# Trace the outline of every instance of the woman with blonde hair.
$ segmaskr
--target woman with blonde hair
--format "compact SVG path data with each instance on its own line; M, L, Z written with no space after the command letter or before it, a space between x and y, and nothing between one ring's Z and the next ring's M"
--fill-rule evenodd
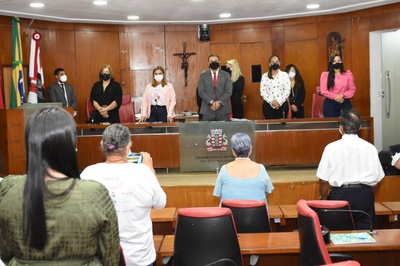
M104 122L113 123L120 123L119 113L119 109L122 103L122 89L120 84L114 80L114 75L110 65L106 64L100 68L99 75L99 80L93 86L91 91L90 98L94 108L96 109L95 118L96 123Z
M231 59L226 62L226 66L227 70L231 73L231 78L233 85L232 93L231 97L232 115L233 118L243 118L244 113L244 109L241 97L242 97L243 92L244 88L244 78L242 74L238 63L236 59Z
M174 109L176 104L176 97L174 89L171 83L167 82L164 67L158 66L153 69L153 73L152 82L147 85L144 92L141 111L141 117L139 122L146 122L147 120L150 122L173 122L175 115Z

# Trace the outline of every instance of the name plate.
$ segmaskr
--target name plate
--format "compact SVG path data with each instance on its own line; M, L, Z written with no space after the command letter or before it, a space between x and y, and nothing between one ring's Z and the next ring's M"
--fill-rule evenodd
M180 157L180 168L181 172L190 171L215 171L225 164L234 160L234 156L232 154L230 140L235 133L245 133L250 136L253 145L252 149L251 159L254 160L255 152L255 125L254 121L237 121L235 122L206 122L180 123L179 125Z

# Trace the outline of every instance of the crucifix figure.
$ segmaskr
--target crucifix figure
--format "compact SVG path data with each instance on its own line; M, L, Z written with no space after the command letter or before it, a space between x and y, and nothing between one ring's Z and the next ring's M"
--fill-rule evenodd
M187 53L186 50L186 43L183 43L183 53L174 53L173 56L178 56L183 59L182 60L181 69L184 69L185 73L185 88L187 85L188 67L188 63L187 59L192 55L196 55L196 53L192 52Z

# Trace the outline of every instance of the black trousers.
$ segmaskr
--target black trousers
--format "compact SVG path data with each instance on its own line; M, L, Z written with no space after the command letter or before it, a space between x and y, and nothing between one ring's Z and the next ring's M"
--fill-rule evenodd
M167 122L167 113L166 106L151 105L151 111L149 119L149 122Z
M373 226L375 223L374 195L371 186L361 186L363 187L351 188L347 188L343 187L339 188L333 188L328 197L328 199L333 200L344 200L348 201L352 210L360 210L364 211L369 214L370 217L362 213L352 213L356 229L359 230L370 229L370 223L371 221Z
M270 104L265 101L263 101L263 103L262 108L265 119L283 119L287 117L289 106L286 100L282 106L278 109L276 109L272 108Z

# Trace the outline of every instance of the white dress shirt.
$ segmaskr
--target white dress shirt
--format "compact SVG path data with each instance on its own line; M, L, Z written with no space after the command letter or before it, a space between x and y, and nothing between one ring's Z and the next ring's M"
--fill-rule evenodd
M317 170L317 177L323 180L328 181L331 186L335 187L339 187L344 184L364 184L370 186L374 186L383 179L384 174L378 155L377 149L370 143L358 137L358 135L352 134L344 134L341 139L331 143L326 146Z

